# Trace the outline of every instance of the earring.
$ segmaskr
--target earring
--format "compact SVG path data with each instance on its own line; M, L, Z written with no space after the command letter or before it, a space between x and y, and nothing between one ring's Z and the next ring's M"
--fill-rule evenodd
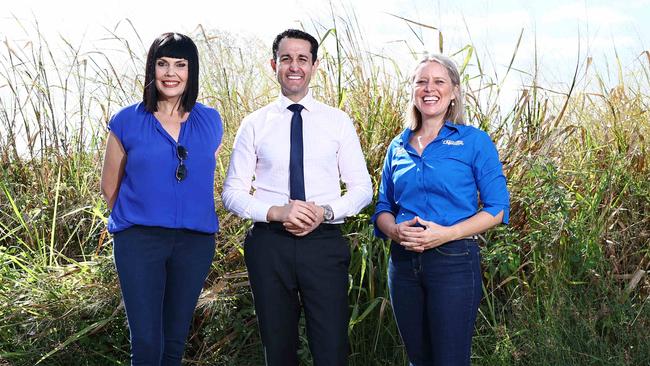
M451 107L454 107L455 105L455 103L453 99L451 102Z

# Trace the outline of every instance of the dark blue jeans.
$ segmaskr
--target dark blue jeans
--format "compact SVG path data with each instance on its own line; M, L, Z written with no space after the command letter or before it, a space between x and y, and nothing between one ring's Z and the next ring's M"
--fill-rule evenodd
M215 249L214 234L206 234L188 230L140 226L135 226L114 234L114 257L126 311L131 339L131 365L164 366L181 364L186 339L197 300L209 270Z
M470 365L471 343L478 308L482 295L479 249L476 240L463 239L451 242L421 253L406 251L400 244L392 243L389 265L389 286L392 306L399 330L407 352L411 366L441 366Z

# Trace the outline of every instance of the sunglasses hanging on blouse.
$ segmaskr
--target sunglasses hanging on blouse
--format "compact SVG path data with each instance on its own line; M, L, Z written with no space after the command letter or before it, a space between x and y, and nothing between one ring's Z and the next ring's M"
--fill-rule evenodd
M188 156L188 150L184 146L179 144L176 148L176 153L179 160L179 163L177 167L175 172L175 176L178 182L183 181L187 176L187 169L184 163Z

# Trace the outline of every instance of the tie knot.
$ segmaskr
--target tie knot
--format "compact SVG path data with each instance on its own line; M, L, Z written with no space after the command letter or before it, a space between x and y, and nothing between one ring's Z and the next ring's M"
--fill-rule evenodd
M286 108L295 113L300 113L304 107L303 105L299 104L291 104Z

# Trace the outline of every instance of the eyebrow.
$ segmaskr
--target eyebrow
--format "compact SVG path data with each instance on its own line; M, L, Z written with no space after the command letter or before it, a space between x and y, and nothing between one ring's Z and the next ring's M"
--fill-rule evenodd
M430 78L431 77L426 76L422 76L420 77L416 77L415 80L431 79L436 80L451 80L451 78L442 76L438 76Z
M287 53L283 54L279 54L278 57L279 58L287 57L291 57L291 54ZM298 58L302 57L309 58L310 54L303 54L301 53L297 55Z

